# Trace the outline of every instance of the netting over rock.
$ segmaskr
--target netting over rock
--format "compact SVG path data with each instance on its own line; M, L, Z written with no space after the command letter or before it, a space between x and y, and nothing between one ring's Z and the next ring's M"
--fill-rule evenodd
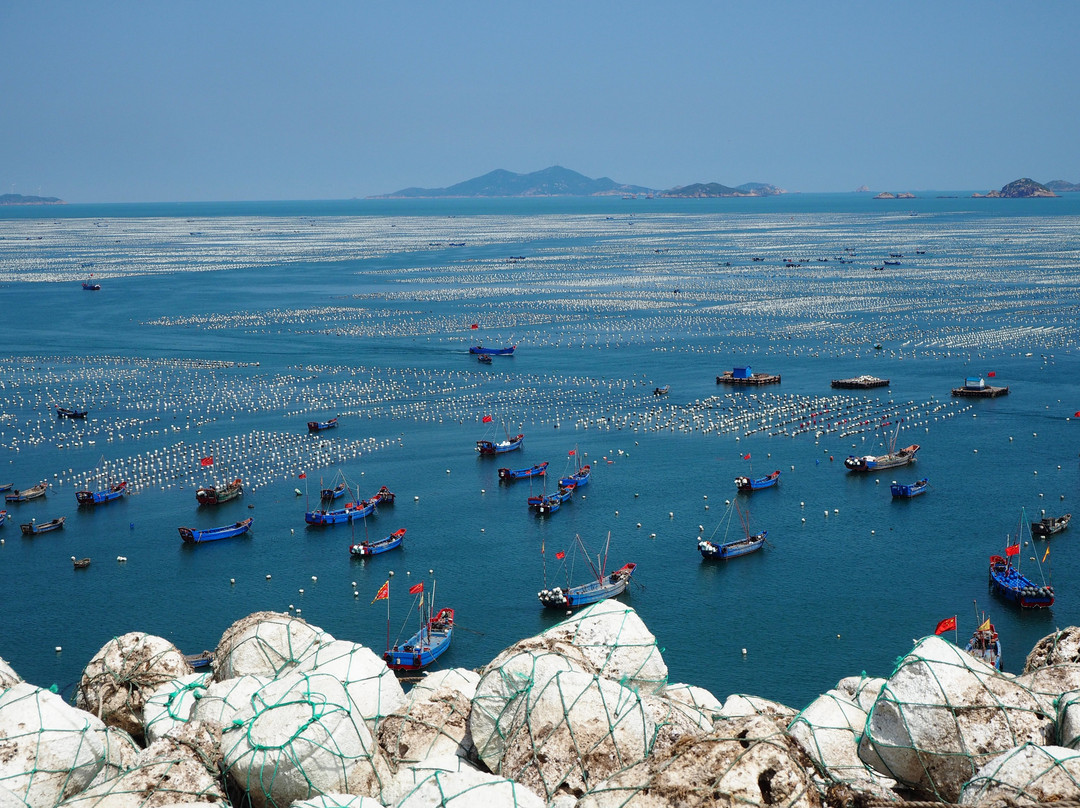
M382 792L382 801L388 805L395 805L401 798L410 793L422 782L436 772L472 772L480 770L469 762L455 755L436 757L430 757L418 763L412 764L402 764Z
M344 685L355 708L368 724L369 728L373 733L378 720L398 709L405 700L404 692L394 673L381 657L365 646L347 641L336 640L321 644L304 656L297 664L295 671L324 673L334 676Z
M681 683L668 684L661 692L661 696L691 706L704 711L715 713L719 716L722 709L722 704L710 691L699 687Z
M1030 690L1040 701L1048 715L1056 714L1058 701L1064 693L1080 689L1080 663L1057 663L1042 667L1016 677L1014 681Z
M1080 627L1071 626L1047 636L1037 642L1026 659L1023 672L1026 673L1045 666L1063 663L1080 663Z
M713 730L714 720L721 720L718 714L711 710L704 710L684 702L659 696L642 696L642 704L656 729L650 752L654 755L664 755L668 749L688 737L706 734Z
M194 672L181 652L171 643L163 638L138 632L132 632L111 640L93 657L84 670L76 696L76 705L98 716L107 724L124 730L137 740L143 739L142 713L145 701L154 690L166 683Z
M506 751L491 770L528 787L548 800L558 793L582 794L593 784L644 759L649 753L656 735L656 727L640 696L634 691L608 679L574 671L562 671L534 688L525 696L523 708L516 713L516 720L509 724L500 722L499 728L505 740Z
M145 738L148 742L152 742L163 736L178 726L188 721L198 698L204 693L211 676L210 672L189 674L162 685L147 698L143 708L143 722Z
M821 799L806 770L813 767L797 746L773 720L755 715L722 721L714 731L707 735L687 738L663 756L655 755L597 784L578 803L578 808L705 808L709 806L727 806L731 808L821 808Z
M1057 705L1056 743L1061 746L1076 749L1080 748L1080 690L1064 693L1060 698Z
M333 638L321 629L310 625L300 618L277 612L257 612L236 621L224 632L214 653L214 680L220 681L246 675L253 675L273 677L295 666L302 657L324 642L331 642Z
M545 801L519 783L476 770L465 770L454 772L437 771L432 773L406 793L395 803L395 808L545 808Z
M977 805L981 808L1012 808L1018 804L1055 803L1064 800L1076 800L1080 792L1080 752L1060 747L1026 744L989 761L964 787L959 803L963 805Z
M475 696L477 685L480 680L480 674L470 669L457 668L435 671L427 674L414 684L406 695L407 702L430 697L430 694L444 687L449 687L461 693L470 700Z
M383 803L369 797L348 795L348 794L331 793L292 803L291 808L384 808Z
M237 712L251 705L251 698L254 694L273 679L269 677L246 675L209 684L196 702L190 716L190 719L213 723L223 727L231 723Z
M732 694L725 701L720 712L723 718L734 718L758 715L775 720L785 726L797 715L797 711L780 703L754 696L741 694Z
M867 720L867 713L851 700L835 690L822 695L801 712L788 727L788 733L808 755L821 773L834 783L845 784L855 791L877 799L893 800L898 799L891 790L896 782L875 772L860 759L858 753L858 741Z
M115 727L109 727L102 724L95 732L104 749L103 765L88 787L93 787L104 781L115 778L128 769L136 765L138 757L142 749L127 732Z
M869 677L864 673L859 676L846 677L838 682L834 689L861 708L865 712L869 712L885 684L887 680L879 677Z
M900 662L881 691L869 715L859 757L882 773L919 792L951 802L956 800L964 783L984 764L1004 751L1026 743L1047 744L1053 737L1053 722L1032 693L1021 685L938 636L922 639Z
M454 755L468 757L474 747L467 723L472 703L459 691L447 686L434 691L421 691L425 698L410 699L400 712L388 716L378 725L377 738L381 747L395 764L419 762L427 758Z
M352 703L343 685L330 675L292 671L270 682L252 696L251 705L239 711L223 733L224 763L233 782L248 793L253 808L268 806L283 808L293 802L323 793L342 792L377 797L388 779L390 768L359 714L352 711Z
M57 694L22 682L0 691L0 785L31 806L51 806L85 788L103 765L104 751L96 730L102 726L90 716L68 705Z
M14 793L0 784L0 808L29 808L31 807Z
M0 658L0 690L8 688L22 681L22 679L10 666L3 658Z

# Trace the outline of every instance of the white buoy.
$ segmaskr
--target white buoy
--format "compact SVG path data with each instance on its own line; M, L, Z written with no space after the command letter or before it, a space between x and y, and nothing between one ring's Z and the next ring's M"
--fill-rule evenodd
M268 574L265 576L266 580L270 580L272 575Z
M235 585L235 578L230 578L230 583L231 585Z
M741 652L744 657L745 656L747 655L747 650L745 647L741 649Z

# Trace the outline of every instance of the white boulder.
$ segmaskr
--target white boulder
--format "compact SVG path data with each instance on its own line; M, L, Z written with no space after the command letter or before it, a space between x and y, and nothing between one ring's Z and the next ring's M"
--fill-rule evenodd
M317 646L299 660L295 671L324 673L334 676L343 684L355 707L363 717L372 732L383 717L396 711L405 701L404 692L394 673L381 657L365 646L347 641L335 640Z
M1028 673L1038 668L1064 663L1080 663L1080 627L1072 626L1056 631L1038 641L1026 659L1023 673Z
M143 720L144 734L147 742L151 743L190 719L194 706L205 690L211 676L209 672L188 674L163 685L156 690L147 698L143 708Z
M3 658L0 658L0 690L8 688L22 681L22 679Z
M755 696L743 694L732 694L725 701L720 712L722 718L737 718L757 715L771 719L782 725L786 725L797 715L797 711L780 703Z
M450 755L469 756L473 746L468 724L471 702L459 691L447 686L434 691L425 691L426 698L410 699L401 711L385 717L378 726L377 738L381 747L395 764L419 762L428 758Z
M273 679L251 675L246 675L238 677L210 683L203 692L193 708L189 718L216 724L222 728L231 723L237 712L251 705L251 697Z
M384 804L370 797L358 796L335 793L316 796L305 800L295 802L288 808L384 808Z
M300 618L277 612L257 612L240 619L231 625L223 634L214 653L214 680L220 681L246 675L266 676L272 678L296 665L300 659L322 643L333 641L332 637L321 629L310 625Z
M986 808L1011 808L1016 805L1035 804L1052 804L1064 801L1075 801L1080 793L1080 751L1060 747L1025 744L986 763L963 788L958 804Z
M1030 690L1040 701L1045 711L1052 715L1056 713L1058 701L1064 693L1080 690L1080 663L1054 663L1014 677L1016 682Z
M420 782L394 803L395 808L492 808L505 806L517 808L545 808L546 802L520 783L476 770L463 770L455 772L436 771Z
M480 680L480 674L473 670L462 668L453 668L440 670L428 673L415 683L406 696L406 700L410 702L428 697L437 690L448 687L462 693L470 702L475 695L477 686Z

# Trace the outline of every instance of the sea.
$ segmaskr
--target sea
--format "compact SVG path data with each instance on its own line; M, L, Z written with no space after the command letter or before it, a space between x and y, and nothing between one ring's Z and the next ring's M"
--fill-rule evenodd
M0 654L25 680L72 696L84 666L109 639L134 630L160 635L189 655L212 649L229 624L255 611L282 611L379 652L415 632L422 607L453 607L458 628L438 667L480 668L510 644L553 626L566 615L540 606L538 590L587 581L632 561L638 566L623 601L656 636L673 681L695 684L717 695L753 694L801 709L845 676L887 676L917 640L954 615L961 646L987 616L1000 632L1005 671L1016 674L1039 638L1080 621L1080 550L1075 526L1047 540L1031 539L1027 523L1077 508L1080 435L1080 194L1053 199L973 199L969 193L936 192L898 201L861 194L796 194L754 199L655 199L369 200L0 207L0 484L50 483L44 499L8 505L0 536ZM1022 611L988 590L988 557L1016 543L1022 572L1056 587L1052 609ZM397 501L350 525L308 526L320 489L344 480L354 501L389 487ZM592 479L553 515L537 516L526 504L586 462ZM731 541L748 531L769 531L762 551L722 563L702 559L698 540ZM848 473L843 459L919 444L916 463L878 473ZM178 527L221 527L251 516L254 527L245 537L198 545L181 543ZM404 527L404 548L365 560L349 554L350 544L385 536ZM108 505L78 506L74 493L127 479L133 493ZM216 507L197 504L195 490L241 478L244 496ZM716 381L726 370L780 375L777 384L736 388ZM479 457L475 441L525 434L520 452ZM1009 391L984 400L951 396L970 376ZM782 471L776 487L737 495L734 478ZM497 469L545 462L549 476L501 483ZM927 478L929 491L911 500L892 499L889 483ZM867 390L833 389L830 381L863 375L887 379L889 385ZM61 517L63 530L24 537L19 525ZM475 345L517 348L485 365L468 352ZM306 423L336 417L338 428L310 434ZM58 419L56 406L88 410L86 419ZM391 598L373 600L387 580Z

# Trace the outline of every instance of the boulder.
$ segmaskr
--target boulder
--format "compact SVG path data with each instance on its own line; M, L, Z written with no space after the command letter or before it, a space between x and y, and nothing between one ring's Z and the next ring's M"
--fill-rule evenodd
M705 689L687 684L677 683L668 685L659 694L668 699L688 705L703 711L714 713L718 716L721 712L723 705L712 693Z
M788 728L788 733L816 765L818 771L833 783L847 785L854 791L875 799L892 800L899 799L891 790L896 783L874 771L859 758L858 750L859 740L867 721L867 713L854 702L834 689L817 698L794 719Z
M316 796L306 800L293 802L290 808L384 808L383 803L369 797L357 796L335 793Z
M736 718L757 715L772 719L782 726L786 726L796 716L798 711L777 702L755 696L740 694L732 694L725 701L719 714L724 718Z
M3 658L0 658L0 690L6 689L22 681L22 679L10 666Z
M1080 749L1080 690L1062 694L1057 705L1056 742L1060 746L1074 749Z
M404 692L394 673L381 657L365 646L347 641L335 640L317 646L302 658L295 667L296 671L325 673L334 676L343 684L355 707L363 717L370 731L374 732L377 724L383 717L396 711L405 701Z
M95 731L104 749L103 767L87 787L92 788L100 783L117 777L125 771L135 766L142 749L127 732L115 727L109 727L101 724L100 728Z
M0 784L0 808L30 808L27 803L14 793Z
M655 755L663 755L666 750L688 737L706 734L712 731L715 720L722 720L715 711L701 708L685 702L660 696L642 696L642 704L657 730L649 753Z
M475 772L481 771L464 759L456 755L430 757L418 763L412 764L402 764L382 792L382 800L387 805L396 805L398 801L411 792L421 783L437 772L448 773Z
M220 681L246 675L266 676L272 678L296 665L302 657L324 642L329 642L334 639L321 629L310 625L300 618L277 612L257 612L236 621L224 632L214 653L214 680Z
M477 686L480 680L480 674L473 670L461 668L455 668L436 671L425 674L419 681L415 683L406 696L407 701L412 701L428 697L437 690L448 687L462 693L470 702L475 695Z
M519 783L477 770L463 769L459 771L435 771L418 783L394 803L395 808L490 808L506 806L516 808L545 808L545 801Z
M139 742L143 739L143 709L146 699L159 687L177 678L194 672L180 651L171 643L163 638L138 632L132 632L110 640L91 660L84 670L76 696L76 705L100 718L108 725L123 729Z
M0 784L17 798L32 806L51 806L85 789L104 765L104 751L97 730L103 729L101 722L69 705L54 692L20 682L0 691Z
M1037 642L1026 659L1023 673L1028 673L1038 668L1063 663L1080 663L1080 627L1070 626L1065 629L1056 631Z
M143 708L143 725L145 738L149 744L163 736L178 726L187 722L197 701L205 691L211 676L210 672L189 674L162 685L147 698Z
M196 702L190 716L191 719L214 723L223 728L231 723L237 712L251 704L251 698L255 693L272 680L268 677L247 675L210 683Z
M251 703L240 710L223 732L224 765L232 782L247 793L253 807L282 806L323 793L340 792L377 797L389 778L390 767L374 741L362 717L356 712L343 685L328 674L291 671L268 683L251 697Z
M1008 750L1025 743L1047 744L1053 737L1053 721L1030 690L939 637L931 636L920 641L899 663L878 696L869 715L860 749L860 759L921 795L954 802L963 786L983 764Z
M839 681L833 690L842 695L868 713L887 680L879 677L868 677L865 673L857 677L847 677Z
M1052 804L1063 801L1075 801L1080 793L1080 751L1054 746L1043 746L1025 744L987 762L963 788L958 804L988 808L1011 808L1019 804Z
M459 691L446 686L434 691L423 691L420 698L410 699L400 712L389 715L380 723L377 733L378 743L395 765L416 763L431 757L458 755L467 758L474 749L467 722L472 703Z
M667 755L656 755L616 773L605 781L596 784L577 802L577 808L709 808L720 805L735 808L821 808L822 800L807 771L813 767L798 747L772 719L752 714L723 721L710 734L688 738L668 751Z
M1080 663L1056 663L1041 667L1015 677L1017 683L1029 689L1039 700L1047 714L1052 715L1056 714L1059 700L1064 693L1080 690Z

